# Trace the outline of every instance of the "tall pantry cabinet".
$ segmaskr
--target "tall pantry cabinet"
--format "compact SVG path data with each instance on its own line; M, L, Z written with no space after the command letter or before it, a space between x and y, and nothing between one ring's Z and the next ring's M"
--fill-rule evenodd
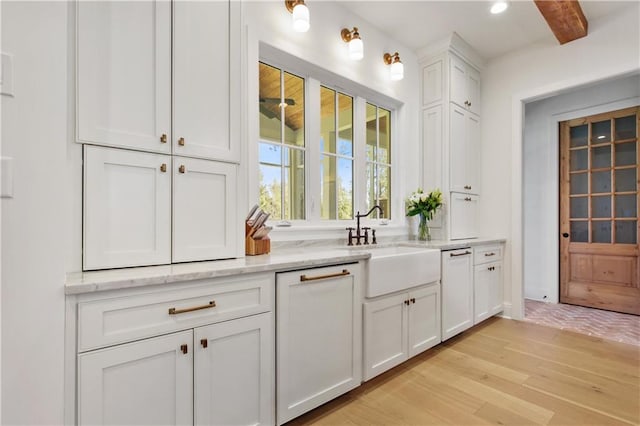
M481 138L480 83L480 71L470 62L480 62L467 43L454 33L447 42L447 47L436 54L426 53L421 61L422 75L422 105L423 161L424 166L423 185L427 191L436 187L442 190L446 205L445 212L436 218L432 226L441 229L441 237L447 239L478 238L477 215L477 208L480 192L480 142Z
M76 59L77 141L84 144L83 229L83 269L88 270L237 257L240 233L236 201L239 154L240 79L240 3L232 1L208 2L158 1L139 2L78 2L76 12Z

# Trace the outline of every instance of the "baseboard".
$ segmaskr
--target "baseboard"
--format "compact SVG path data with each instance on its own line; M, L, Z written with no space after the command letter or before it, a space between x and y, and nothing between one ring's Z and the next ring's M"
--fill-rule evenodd
M506 303L506 301L503 305L503 311L499 316L503 318L509 319L513 319L512 314L512 304L510 303Z

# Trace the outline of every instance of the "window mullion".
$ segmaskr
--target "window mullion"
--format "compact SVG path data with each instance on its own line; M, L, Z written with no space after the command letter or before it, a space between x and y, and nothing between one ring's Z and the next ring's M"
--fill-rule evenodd
M366 198L366 146L366 100L361 97L354 97L354 119L353 128L354 146L353 179L354 183L353 188L353 213L355 217L356 211L364 211L364 207Z
M307 217L310 222L320 222L320 207L321 199L320 195L321 187L320 168L321 154L319 144L319 140L321 132L320 99L320 82L312 78L307 78L307 95L305 105L306 137L307 142L306 147L306 155L305 166L308 170L307 175L307 195L308 199L307 208Z

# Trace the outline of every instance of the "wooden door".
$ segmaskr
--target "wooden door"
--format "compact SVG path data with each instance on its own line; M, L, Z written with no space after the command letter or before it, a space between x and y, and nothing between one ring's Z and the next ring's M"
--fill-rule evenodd
M193 424L193 369L192 330L167 335L80 354L78 358L78 425L184 425Z
M640 126L640 107L635 107L618 111L576 119L560 123L561 156L560 171L560 224L560 247L561 251L560 302L629 313L640 314L640 303L638 241L639 226L638 215L638 130Z
M194 377L194 409L196 425L274 425L274 371L273 320L270 312L197 328L194 331L195 342L194 355L195 372Z
M440 287L437 283L409 292L408 319L408 347L409 357L412 357L440 343L441 339L440 312Z

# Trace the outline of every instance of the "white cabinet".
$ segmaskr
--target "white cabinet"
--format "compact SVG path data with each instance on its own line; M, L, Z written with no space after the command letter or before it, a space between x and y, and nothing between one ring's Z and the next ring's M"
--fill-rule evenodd
M453 240L470 238L474 238L478 237L477 215L477 206L479 198L477 195L464 194L452 192L450 195L450 205L449 210L450 214L451 230L449 238Z
M450 165L449 169L450 173L450 191L474 194L479 194L479 163L480 119L457 105L451 103L450 108Z
M79 142L125 147L154 152L170 153L171 148L168 142L171 130L171 2L158 0L139 2L116 2L106 1L77 3L77 67L76 71L77 87L77 136Z
M479 71L455 55L451 55L449 64L450 82L450 101L458 105L475 114L479 114L480 110L480 75Z
M436 282L410 291L388 296L384 296L364 303L364 380L368 380L382 373L412 357L440 343L440 285Z
M442 278L441 282L442 302L442 341L446 340L471 327L474 323L472 252L469 248L442 252Z
M239 127L239 84L240 80L239 31L239 2L231 1L176 1L174 5L173 44L173 100L174 104L173 119L173 154L229 161L239 161L239 135L234 133Z
M110 148L87 146L84 151L84 209L83 269L87 270L144 265L165 264L171 262L171 157L167 155L144 153Z
M195 425L272 425L274 420L273 387L273 369L274 355L272 333L273 326L271 313L257 315L198 328L194 330L195 357L194 364L194 401Z
M145 424L173 424L184 425L193 423L193 332L189 330L78 355L78 425Z
M486 319L503 311L503 275L502 246L488 246L475 248L474 265L474 323L477 324Z
M157 1L137 2L78 2L77 18L77 117L79 142L124 147L140 150L235 162L239 162L239 136L240 88L240 3L235 1L175 2Z
M236 247L238 238L237 219L237 165L197 159L174 157L173 204L173 262L208 260L236 257Z
M357 264L335 266L277 274L277 349L277 425L282 424L360 385L362 378L362 313L361 266Z

